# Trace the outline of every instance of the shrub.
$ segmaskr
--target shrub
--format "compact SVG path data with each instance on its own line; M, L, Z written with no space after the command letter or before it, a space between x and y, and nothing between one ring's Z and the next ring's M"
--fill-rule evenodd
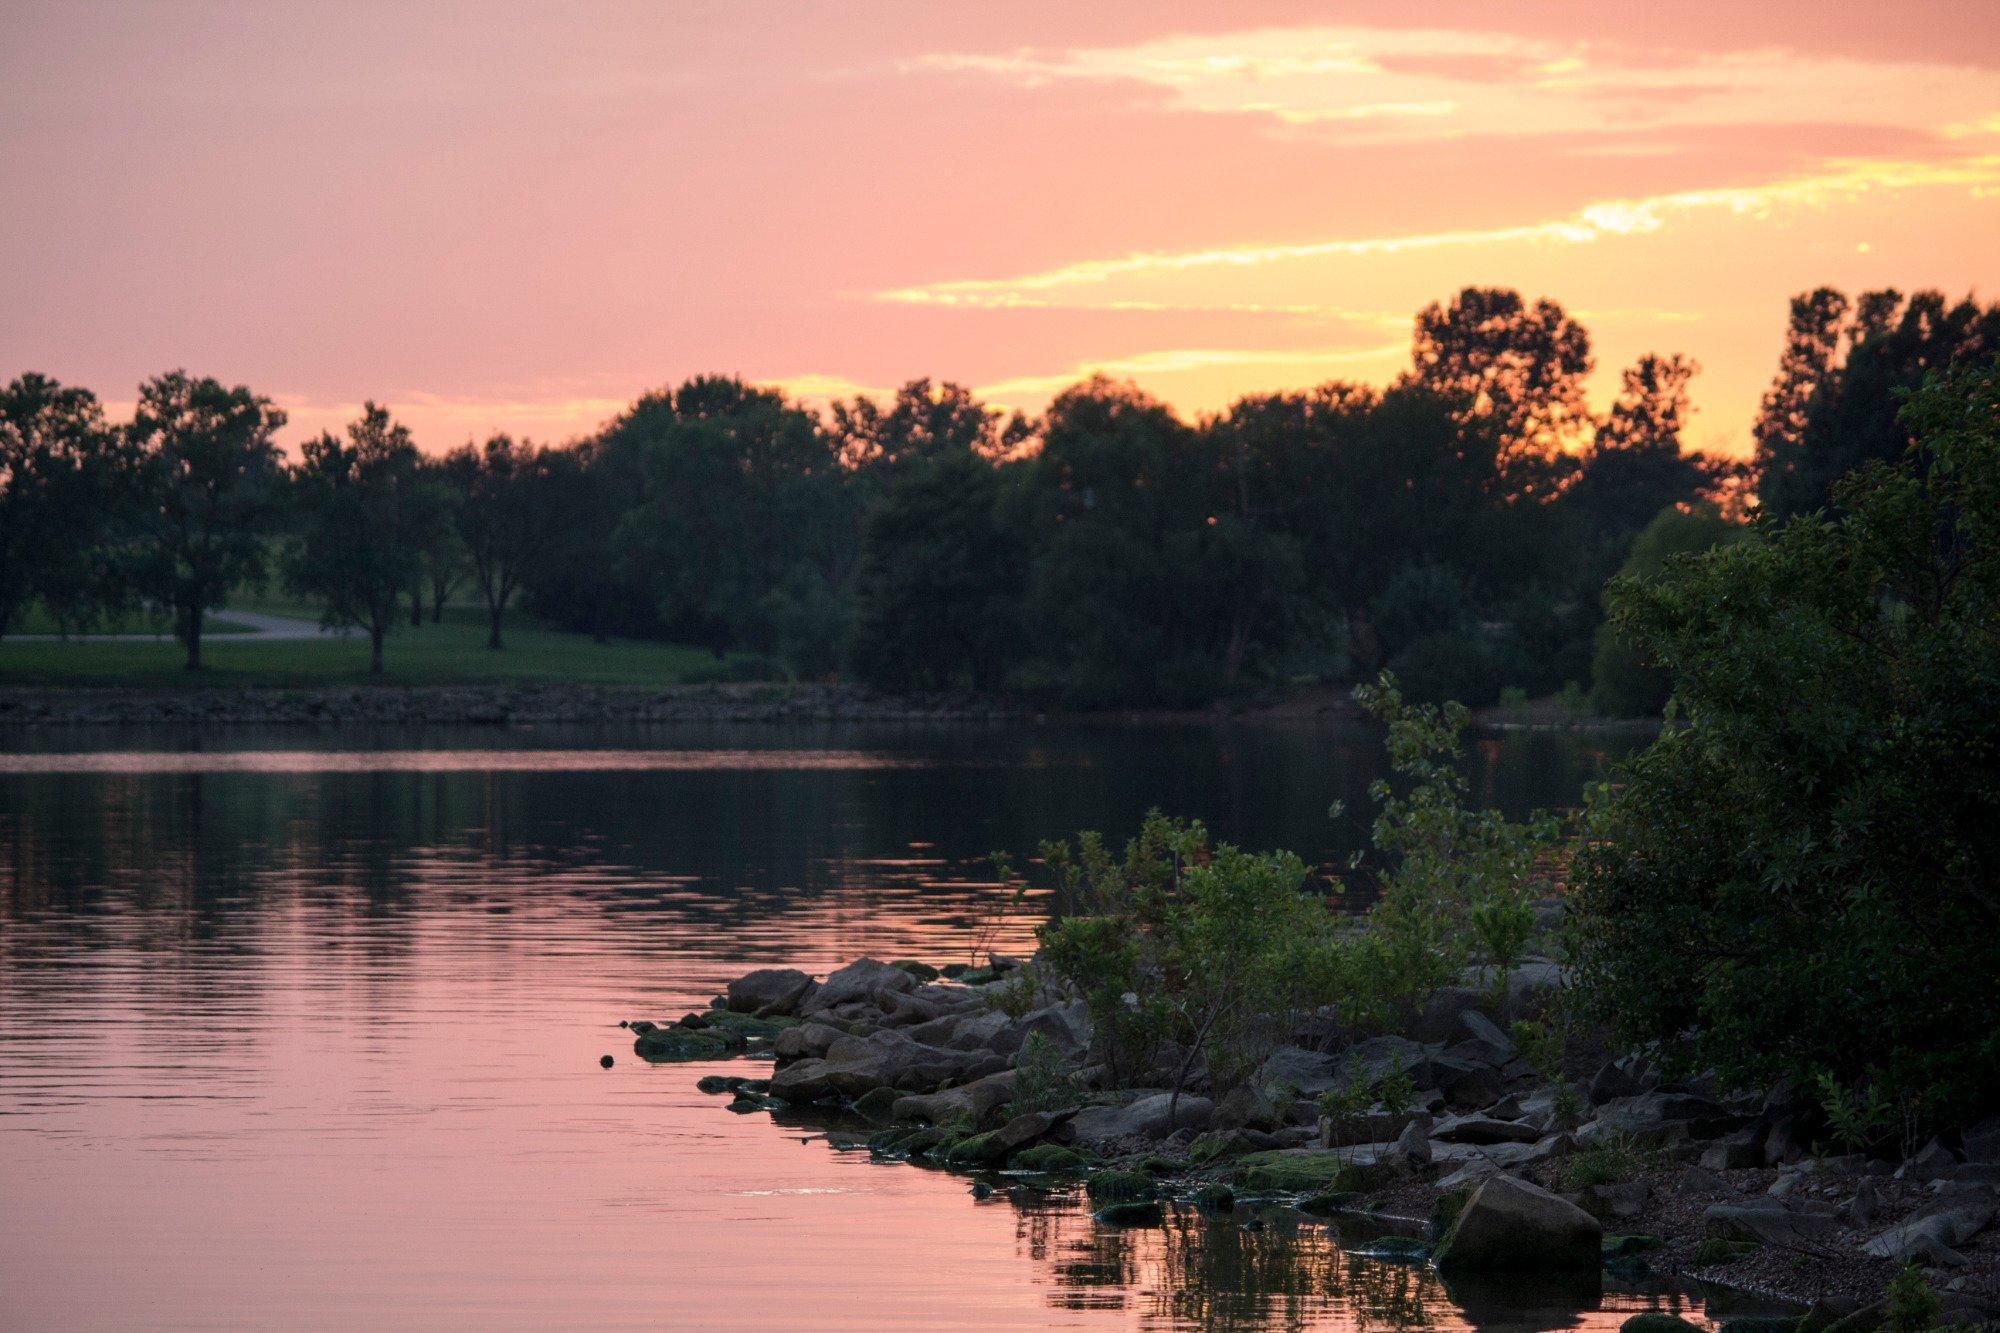
M1660 714L1671 688L1666 672L1642 652L1616 623L1606 620L1596 631L1592 668L1593 688L1590 703L1602 715L1614 717L1642 717ZM1698 553L1742 537L1746 529L1724 517L1714 504L1700 504L1685 510L1673 506L1659 512L1639 534L1617 577L1626 581L1659 576L1671 557Z
M1621 785L1594 792L1572 903L1581 997L1633 1042L1660 1042L1679 1064L1713 1065L1735 1084L1786 1079L1841 1089L1853 1105L1890 1107L1887 1119L1909 1134L1977 1112L2000 1084L2000 917L2000 707L2000 365L1931 382L1904 409L1919 442L1899 467L1872 465L1841 485L1841 518L1805 517L1668 567L1655 579L1619 585L1612 620L1673 674L1669 729L1625 768Z

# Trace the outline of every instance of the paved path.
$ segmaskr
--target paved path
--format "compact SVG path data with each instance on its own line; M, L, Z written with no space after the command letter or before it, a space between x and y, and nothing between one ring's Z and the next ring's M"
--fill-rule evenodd
M204 635L205 640L232 642L246 641L299 640L346 637L351 630L329 630L312 621L253 612L226 610L213 616L245 628L237 631ZM173 638L170 629L154 633L81 634L68 636L49 634L8 635L6 642L127 642L164 641Z

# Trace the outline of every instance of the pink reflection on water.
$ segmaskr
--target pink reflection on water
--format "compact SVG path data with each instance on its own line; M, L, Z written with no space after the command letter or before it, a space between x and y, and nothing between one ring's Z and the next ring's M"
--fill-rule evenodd
M0 774L161 774L221 772L280 773L402 772L807 771L927 768L944 766L944 761L926 755L864 750L589 750L533 749L525 750L376 750L354 751L290 750L0 753Z

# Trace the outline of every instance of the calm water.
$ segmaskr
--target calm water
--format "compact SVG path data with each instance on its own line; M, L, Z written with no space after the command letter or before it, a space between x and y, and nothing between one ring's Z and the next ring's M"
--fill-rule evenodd
M1447 1293L1424 1271L1352 1258L1329 1227L1280 1214L1260 1228L1180 1217L1164 1232L1099 1230L1074 1198L973 1200L963 1178L884 1164L694 1092L703 1066L648 1066L632 1057L619 1018L677 1016L749 966L790 962L820 971L860 955L961 959L996 893L979 858L1087 825L1123 834L1150 805L1206 818L1222 837L1333 863L1360 837L1362 818L1328 823L1332 799L1363 813L1378 746L1366 732L1195 726L1139 729L623 729L0 734L0 1327L23 1328L151 1325L901 1327L1296 1325L1613 1327L1646 1297L1610 1296L1602 1309L1539 1308L1520 1294ZM1567 803L1620 743L1524 735L1478 746L1474 769L1486 796L1510 807ZM1029 948L1033 910L1005 924L999 946Z

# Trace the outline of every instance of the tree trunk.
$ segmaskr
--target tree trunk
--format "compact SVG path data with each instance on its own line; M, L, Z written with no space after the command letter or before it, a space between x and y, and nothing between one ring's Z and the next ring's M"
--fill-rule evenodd
M492 650L502 649L501 627L504 610L504 603L493 603L489 605L490 619L490 627L487 647Z
M420 627L423 622L423 586L420 579L411 590L411 627Z
M186 654L185 668L190 671L201 670L201 637L203 625L203 611L200 598L191 598L183 611L185 632Z
M369 671L371 675L381 675L383 668L383 650L386 628L378 623L370 627L371 654Z

